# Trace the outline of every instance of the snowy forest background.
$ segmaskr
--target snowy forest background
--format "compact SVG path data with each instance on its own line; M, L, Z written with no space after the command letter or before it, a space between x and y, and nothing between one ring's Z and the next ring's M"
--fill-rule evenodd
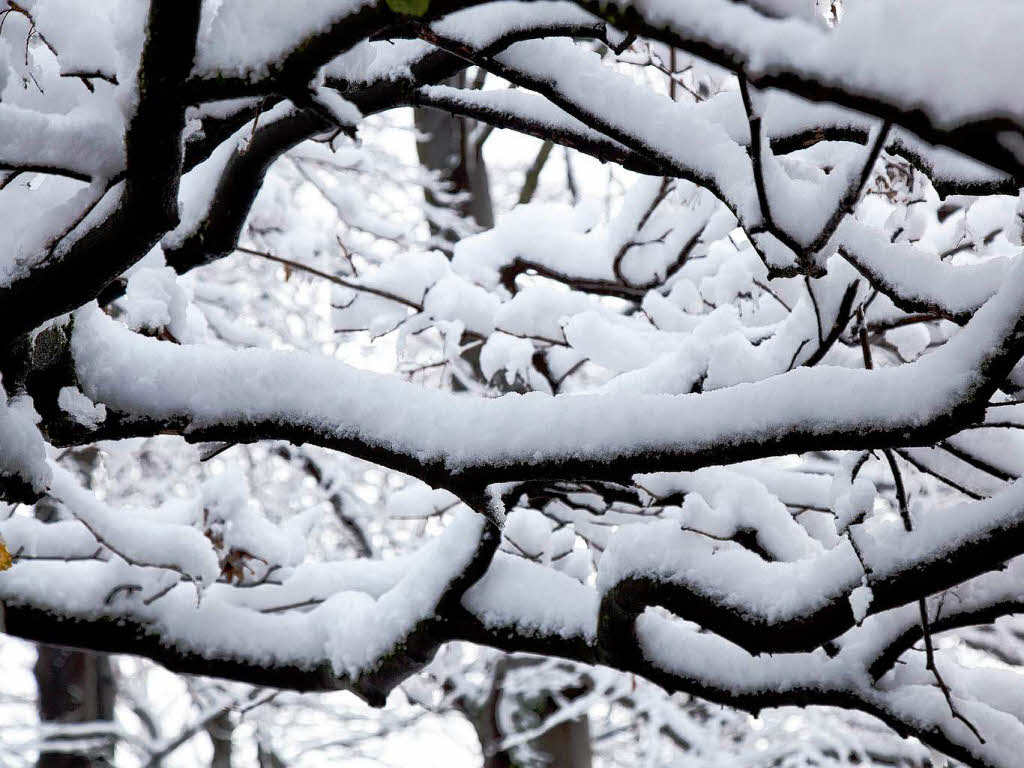
M147 50L171 59L189 34L186 10L154 27L158 6L123 0L87 10L55 0L37 0L0 9L0 227L12 244L2 257L5 402L0 414L0 597L5 607L0 696L0 765L79 766L476 766L1014 766L1023 733L1021 524L1021 284L1020 109L1013 87L971 80L989 64L977 53L905 63L902 38L976 48L948 2L883 9L877 2L633 2L633 17L569 2L475 4L441 19L446 3L311 2L309 30L270 3L195 2L189 59L146 81ZM832 56L801 58L772 42L807 32L838 43ZM179 107L180 131L132 145L143 120L172 123ZM301 60L328 29L337 39L312 69ZM160 153L179 153L180 177L160 178ZM146 217L171 188L176 220ZM993 6L985 34L1013 27ZM873 70L848 50L878 52ZM139 653L89 654L60 645Z

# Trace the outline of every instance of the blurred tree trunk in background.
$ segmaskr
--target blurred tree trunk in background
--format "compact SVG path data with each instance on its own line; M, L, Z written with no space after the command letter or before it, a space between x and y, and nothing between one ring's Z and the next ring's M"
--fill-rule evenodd
M44 723L76 724L113 720L116 689L109 657L105 654L77 651L62 647L38 645L34 671L38 692L37 705L40 718ZM95 750L70 753L55 751L41 751L36 764L38 768L95 768L112 765L114 744L112 738L92 738L87 734L81 734L81 738L97 742L99 746ZM91 487L91 476L99 460L99 452L94 450L83 450L75 453L77 469L86 487ZM51 502L44 500L36 505L36 517L46 523L58 519L59 509ZM52 743L59 744L59 739L54 739Z
M487 171L482 152L484 141L489 133L488 129L471 120L452 116L447 113L433 109L417 108L414 112L415 126L420 135L417 140L417 151L420 162L425 168L439 173L444 191L461 197L453 209L464 218L471 219L480 227L486 229L494 225L494 214ZM449 207L447 201L427 187L425 194L427 203L438 208ZM452 242L458 239L453 232L441 228L432 222L432 233ZM460 74L444 83L453 87L466 87L465 73Z
M417 151L421 166L439 175L445 196L439 196L429 186L424 189L427 204L440 209L449 208L463 219L471 220L483 230L494 226L494 214L487 170L482 151L487 133L476 133L477 122L432 109L416 108L414 112L415 126L418 132ZM427 212L432 235L453 245L459 238L457 233L438 224ZM463 357L475 373L480 374L479 358L481 346L475 345L464 353ZM466 87L465 72L444 82L451 87ZM456 376L452 378L453 388L457 391L466 389ZM452 206L447 198L449 194L457 199ZM437 244L451 256L451 248Z
M483 768L581 768L591 768L592 764L589 717L582 717L557 724L538 737L529 741L526 746L529 759L517 760L512 750L496 749L504 737L496 723L492 727L484 726L483 734L478 730L478 739L482 735L493 740L487 743L481 740L481 747L485 750ZM543 708L536 713L543 718L555 714L559 707L553 699L545 697Z
M225 712L215 718L205 727L212 744L213 753L209 764L211 768L232 768L232 739L235 726L229 712Z
M113 720L115 689L109 656L71 650L66 648L40 645L34 672L38 688L38 707L41 721L57 723L83 723ZM37 768L95 768L112 765L113 744L108 742L106 746L91 752L41 752L37 762Z
M530 742L530 747L548 760L547 766L563 768L592 768L589 718L585 715L576 719L563 722L546 731L543 735ZM557 710L557 704L548 697L551 715Z
M532 666L535 660L524 657L503 656L493 665L490 691L482 700L474 702L461 698L455 702L455 706L473 726L483 754L483 768L591 768L592 760L589 719L586 715L559 723L524 744L522 748L501 748L507 737L517 732L533 730L561 709L549 692L540 691L534 696L526 698L512 694L506 688L507 674L521 666ZM582 689L559 691L563 700L570 700L587 692ZM511 734L505 732L505 723L512 723Z

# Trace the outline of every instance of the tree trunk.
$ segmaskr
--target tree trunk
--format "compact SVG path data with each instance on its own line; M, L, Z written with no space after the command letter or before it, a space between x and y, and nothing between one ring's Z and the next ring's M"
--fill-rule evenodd
M113 720L115 689L109 658L105 655L71 650L67 648L39 645L35 672L38 690L38 707L41 720L50 723L82 723ZM94 751L73 753L41 751L37 761L37 768L98 768L111 765L113 758L113 743L108 739L104 746Z
M232 762L232 735L235 727L230 715L226 712L213 720L205 727L212 744L213 752L209 768L231 768Z
M576 719L558 724L530 743L531 749L540 755L545 765L554 768L592 768L589 720L587 716Z
M34 672L38 691L37 703L40 719L45 723L72 723L109 722L113 721L116 690L111 664L108 655L39 644ZM102 744L96 749L82 753L41 751L37 760L37 768L98 768L112 765L114 754L113 737L97 740ZM86 449L75 453L77 467L87 487L91 486L90 479L99 457L98 451ZM57 519L59 512L55 505L47 501L36 504L36 517L46 523Z
M439 173L446 192L463 195L464 199L452 208L464 218L471 219L480 227L486 229L494 226L494 214L487 170L482 151L482 142L473 138L475 122L434 109L416 108L414 112L415 125L422 138L416 142L419 161L425 168ZM476 345L467 350L463 356L474 372L480 374L479 360L480 346ZM452 244L459 238L454 231L441 229L431 221L431 233ZM431 189L425 189L425 200L433 206L446 207L449 203L437 197ZM465 72L460 74L444 83L453 87L465 87ZM458 392L465 388L458 379L453 378L453 389ZM460 342L464 344L469 340L464 338Z
M586 715L576 719L558 724L526 743L525 749L500 749L500 745L509 734L503 731L499 708L511 704L504 698L505 676L519 661L513 657L503 657L495 664L490 690L485 700L470 708L463 705L460 709L474 727L483 755L483 768L591 768L592 760L589 719ZM513 714L510 719L514 722L523 720L524 728L534 727L557 712L559 704L549 695L543 694L529 701L518 701L521 712ZM567 690L560 693L569 700L584 693L580 690Z
M414 110L415 126L423 138L416 143L419 161L425 168L438 172L447 192L466 194L465 199L454 208L464 217L470 218L481 228L491 228L495 222L487 170L482 153L482 142L473 139L475 122L434 109L418 108ZM448 205L429 189L424 193L429 204L442 207ZM454 87L465 87L465 75L461 74L444 83ZM453 243L457 237L450 231L441 231L432 226L432 231Z
M257 743L257 756L258 768L286 768L283 760L277 755L269 741L260 734L258 734Z
M481 738L481 747L484 754L483 768L592 768L592 754L590 738L589 718L584 716L575 720L560 723L526 745L533 758L526 762L518 762L511 751L495 749L501 738L501 733L488 733L485 738L496 737L497 740L486 742ZM478 740L483 735L478 731Z

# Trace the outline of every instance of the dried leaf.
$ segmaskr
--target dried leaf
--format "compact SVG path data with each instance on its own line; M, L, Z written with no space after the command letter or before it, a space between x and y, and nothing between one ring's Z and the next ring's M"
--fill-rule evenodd
M0 539L0 571L4 571L10 569L13 564L13 559L4 542Z

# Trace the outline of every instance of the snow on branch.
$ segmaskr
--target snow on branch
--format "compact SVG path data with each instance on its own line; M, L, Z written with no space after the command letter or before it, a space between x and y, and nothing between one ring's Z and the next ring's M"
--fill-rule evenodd
M86 395L124 417L124 430L175 429L195 440L293 439L346 450L418 476L436 485L481 492L485 485L499 481L586 474L627 478L641 469L684 469L714 461L724 462L797 451L867 447L887 438L907 444L951 434L976 416L1019 358L1024 340L1024 298L1017 268L997 295L941 350L905 367L873 371L820 368L801 370L703 395L661 396L600 395L553 397L537 394L482 401L433 392L303 353L219 350L172 346L132 334L92 307L77 313L71 341L77 376ZM828 392L844 391L849 408L837 412ZM131 373L139 369L151 372L142 380ZM296 369L306 372L301 381L291 375ZM402 401L401 412L389 407Z

